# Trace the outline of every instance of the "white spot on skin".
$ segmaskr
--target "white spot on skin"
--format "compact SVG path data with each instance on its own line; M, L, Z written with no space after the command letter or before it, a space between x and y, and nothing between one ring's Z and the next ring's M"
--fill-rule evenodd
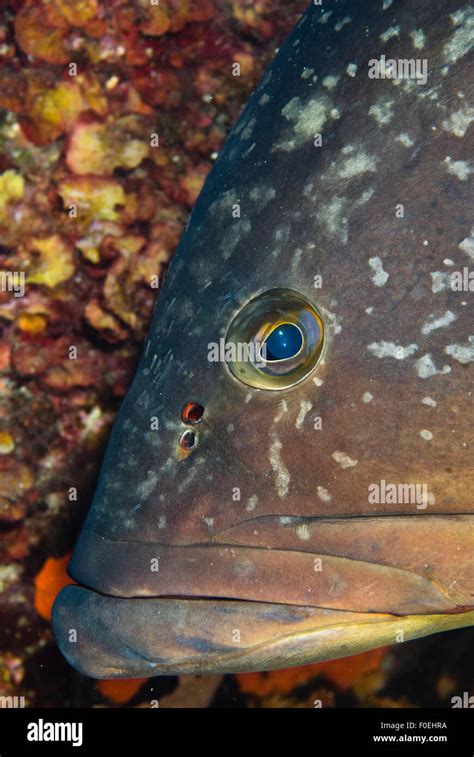
M270 99L270 97L268 94L264 93L261 97L258 102L258 104L263 106L264 105L268 103Z
M375 191L372 188L362 193L360 197L351 202L347 198L335 197L327 204L322 204L317 214L318 218L325 226L329 236L338 238L343 244L347 244L348 240L348 216L354 210L369 201Z
M297 248L294 253L291 265L291 269L294 274L298 271L298 267L301 261L301 258L303 254L303 250L301 248Z
M232 225L228 227L222 236L220 244L220 249L224 259L229 258L237 247L243 237L249 233L252 227L250 221L245 218L240 218L238 219L233 219Z
M165 515L161 515L159 516L158 527L159 529L163 529L166 528L166 517Z
M245 140L249 139L252 135L254 127L256 123L256 118L252 118L245 127L241 133L240 138L240 139L245 141Z
M449 119L443 121L442 126L444 130L449 132L460 138L464 137L464 136L472 121L474 121L474 108L464 103L463 103L460 109L450 115Z
M258 502L258 499L257 495L252 495L249 499L246 507L246 511L254 511Z
M335 88L336 87L340 77L339 76L327 75L322 81L322 85L329 90L331 90Z
M299 539L306 541L310 539L310 530L308 525L306 524L301 524L296 527L296 533Z
M300 403L300 408L295 424L296 428L299 430L301 429L307 414L312 407L312 403L308 401L302 400Z
M373 313L374 309L374 307L372 306L367 308L366 307L365 312L369 315L371 315Z
M274 419L275 424L276 423L280 421L284 415L284 414L288 412L288 404L286 400L281 400L279 407L278 412Z
M209 206L209 212L213 214L226 215L231 215L233 206L240 201L234 190L227 190L216 200Z
M362 150L353 145L346 145L341 152L345 156L339 168L337 163L331 164L330 170L337 166L337 175L343 179L350 179L355 176L369 172L375 173L377 166L376 159Z
M474 361L474 336L468 336L468 342L465 344L454 344L450 345L445 348L445 353L449 355L462 364L467 364Z
M456 176L459 180L463 181L467 181L472 170L468 161L453 161L449 155L444 159L443 163L446 164L448 172Z
M277 228L275 232L274 237L276 241L286 243L290 238L291 233L291 229L289 225L284 225L278 228Z
M358 461L350 457L344 453L340 451L335 451L332 455L333 459L344 469L353 467L357 465Z
M146 498L151 494L155 487L158 482L158 477L156 473L152 471L147 471L147 478L142 481L137 487L136 492L138 497L142 499Z
M425 45L426 41L425 34L421 29L417 29L410 32L410 37L412 41L412 44L415 49L423 49Z
M262 184L254 186L250 193L250 197L256 205L258 209L261 209L267 205L271 200L275 198L276 194L275 189L271 187L267 187Z
M323 502L327 503L331 501L332 497L329 493L327 489L321 486L317 486L317 492L319 497Z
M368 345L367 349L378 358L384 358L388 357L397 359L398 360L402 360L413 355L419 347L415 344L411 344L406 347L400 346L392 342L382 341L380 343L375 342Z
M446 289L450 283L449 273L443 272L431 272L432 284L432 292L436 294Z
M375 286L379 287L383 287L386 283L390 275L385 271L384 271L381 258L376 256L369 259L369 265L372 269L374 271L374 275L372 276L372 280Z
M471 231L471 236L466 238L459 244L459 248L469 256L474 261L474 227Z
M326 24L332 14L332 11L329 11L325 13L321 15L322 16L318 19L318 23L322 24Z
M363 394L362 399L363 403L367 404L371 402L373 399L373 395L369 392L368 391Z
M394 37L395 37L399 38L400 34L400 27L399 25L395 25L390 27L383 33L380 36L381 41L385 43L386 42L390 39Z
M253 150L256 146L256 143L254 142L242 153L242 157L244 158L248 156Z
M421 330L422 334L426 335L437 329L447 327L457 319L457 317L454 313L450 311L446 311L444 315L438 318L428 321L423 325Z
M290 475L281 458L282 443L275 434L274 436L273 434L269 452L269 457L271 466L276 476L276 485L278 496L282 498L286 497L288 493L290 480Z
M303 79L307 79L311 77L311 76L314 72L314 69L306 67L302 70L301 77Z
M351 77L354 78L357 72L357 64L353 63L349 63L346 69L347 74Z
M422 404L423 404L430 407L435 407L437 406L437 402L435 400L428 396L426 396L421 400Z
M443 49L444 58L447 63L455 63L471 51L474 43L474 9L468 6L464 9L457 11L450 16L452 22L457 28L451 38Z
M392 6L393 0L383 0L382 7L383 10L386 10Z
M342 197L335 197L327 204L322 206L318 214L319 219L324 222L328 231L331 236L337 236L345 245L348 240L348 218L343 214L347 204Z
M394 116L393 109L394 101L385 99L378 102L372 105L369 109L369 114L375 119L379 126L383 126L391 122Z
M314 384L319 387L323 385L324 381L318 377L314 377L313 380Z
M351 22L351 17L347 16L345 16L342 20L335 24L334 28L336 32L338 32L347 24Z
M214 519L209 517L203 517L204 522L205 522L208 527L212 528L214 524Z
M313 138L315 133L320 133L324 125L329 119L333 120L339 118L340 114L326 95L316 99L311 99L306 103L303 104L300 98L296 97L292 98L283 108L281 112L285 119L293 124L293 138L288 140L284 139L275 145L274 150L291 151L308 140Z
M443 260L443 264L447 266L452 266L454 265L454 261L452 259L446 258Z
M396 141L400 142L402 145L408 148L414 146L414 141L410 138L408 134L404 133L401 133L396 139Z
M428 430L424 429L420 431L420 437L426 441L431 441L433 438L433 434Z
M328 319L329 320L334 332L334 334L337 334L341 332L342 328L340 324L337 319L337 316L333 313L329 312L331 311L326 310L325 313Z
M448 365L444 365L442 369L437 369L434 363L430 354L426 354L415 363L416 367L417 373L420 378L427 379L433 376L446 374L451 372L451 367Z

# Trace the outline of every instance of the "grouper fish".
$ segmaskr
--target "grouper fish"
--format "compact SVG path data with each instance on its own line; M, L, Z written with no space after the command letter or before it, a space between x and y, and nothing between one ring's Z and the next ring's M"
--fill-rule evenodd
M68 569L76 584L63 588L54 604L53 627L61 651L74 668L92 677L131 677L264 670L326 660L474 623L473 369L474 357L473 288L474 246L469 142L474 116L472 61L474 10L463 0L342 0L309 7L275 58L226 141L196 203L161 290L136 375L114 425L95 496Z

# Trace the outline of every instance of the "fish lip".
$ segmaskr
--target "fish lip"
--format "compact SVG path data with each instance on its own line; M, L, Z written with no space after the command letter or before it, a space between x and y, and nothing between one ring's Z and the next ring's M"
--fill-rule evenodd
M52 627L61 653L76 670L93 678L146 678L157 675L207 674L247 672L283 668L347 656L392 643L403 629L406 640L444 630L474 625L474 611L452 615L428 615L402 617L385 614L357 613L319 608L222 599L151 597L127 598L105 595L77 585L67 585L59 593L53 606Z
M241 649L230 641L232 634L239 630L234 628L236 617L254 613L267 621L290 622L306 616L302 607L293 608L283 605L217 598L172 596L160 597L126 597L104 594L78 584L70 584L63 588L56 597L52 611L52 627L60 651L72 666L84 674L96 678L131 678L156 675L211 674L224 667L226 671L255 670L262 669L262 662L248 664L244 660L250 648ZM215 627L209 620L213 616L221 619L227 616L230 620L228 641L214 637ZM68 644L67 638L72 630L77 630L81 644ZM250 646L252 651L264 649L270 641L259 639ZM148 610L155 614L154 623L142 622ZM200 628L197 636L193 630L196 625ZM183 635L179 636L179 628L183 628ZM128 622L121 622L126 615Z
M323 555L324 570L316 571L315 559L320 557L317 553L287 549L264 549L259 547L221 543L191 544L178 545L131 541L114 541L89 528L83 528L68 568L69 575L78 583L102 594L124 598L155 598L178 597L211 598L283 605L308 606L355 612L374 612L400 615L459 612L462 608L425 577L410 570L331 555Z

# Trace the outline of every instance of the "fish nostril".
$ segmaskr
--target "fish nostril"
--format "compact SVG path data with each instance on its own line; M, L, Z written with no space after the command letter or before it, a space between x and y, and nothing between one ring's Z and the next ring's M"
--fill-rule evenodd
M179 442L180 446L185 450L189 450L194 448L196 444L196 436L194 432L190 430L186 430L181 436Z
M204 408L201 404L194 402L187 402L184 407L181 415L183 422L190 424L195 424L201 421L204 412Z

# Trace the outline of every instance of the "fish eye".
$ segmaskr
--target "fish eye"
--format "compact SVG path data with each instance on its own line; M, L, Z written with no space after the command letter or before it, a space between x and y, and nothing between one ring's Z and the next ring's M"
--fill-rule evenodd
M300 351L304 342L304 338L300 328L296 324L290 323L283 323L274 328L265 340L260 350L260 357L264 360L271 362L279 360L284 360L296 356Z
M295 385L307 377L315 368L321 357L324 344L324 324L321 316L315 306L302 295L291 290L275 289L263 293L245 305L234 318L230 326L225 340L226 346L226 361L229 369L233 376L245 384L260 389L281 390Z

